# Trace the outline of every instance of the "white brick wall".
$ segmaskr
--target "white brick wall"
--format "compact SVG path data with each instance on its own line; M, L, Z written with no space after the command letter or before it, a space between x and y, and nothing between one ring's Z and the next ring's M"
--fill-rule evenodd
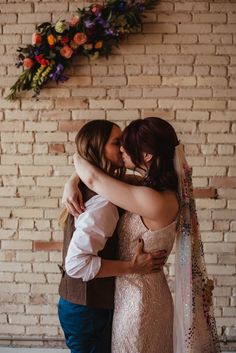
M1 292L0 303L0 335L47 335L55 338L61 335L56 314L57 292L60 275L56 265L60 260L62 234L57 225L62 187L72 168L69 164L69 156L74 152L73 142L75 133L84 121L95 118L115 120L122 128L132 119L153 115L164 117L174 125L181 140L185 143L189 162L193 165L194 185L196 189L197 204L204 243L208 272L215 281L215 309L219 334L226 325L226 335L236 336L235 303L236 266L235 257L236 160L235 156L236 106L236 2L232 0L196 1L161 0L154 11L148 13L141 33L129 37L109 58L90 62L84 58L78 59L69 73L70 79L65 83L58 86L50 82L37 101L32 99L30 93L23 94L20 99L12 103L5 101L3 97L7 89L15 80L19 72L14 66L17 46L30 43L32 33L37 23L69 17L79 4L74 0L42 1L2 0L0 6L0 52L1 56L0 81L0 126L1 148L0 184L1 250L0 257L2 273L0 277Z

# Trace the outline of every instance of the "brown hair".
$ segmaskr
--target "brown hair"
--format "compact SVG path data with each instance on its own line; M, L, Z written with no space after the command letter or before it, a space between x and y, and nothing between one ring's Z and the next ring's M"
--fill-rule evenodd
M79 131L75 137L75 141L78 153L82 157L92 164L101 169L108 174L114 177L119 178L123 176L125 172L125 168L122 167L114 169L114 167L110 161L106 159L105 154L105 147L114 126L120 127L118 125L110 121L104 120L92 120L84 125ZM59 223L62 228L64 228L68 213L67 209L63 209L59 217Z
M124 174L124 168L118 168L114 170L114 167L110 161L106 159L104 151L105 150L105 146L111 134L112 130L114 126L119 127L118 125L110 121L104 120L93 120L84 125L77 134L75 138L76 147L79 155L94 165L101 169L110 175L114 176L118 178Z
M175 130L168 122L160 118L154 117L149 117L144 119L138 119L131 122L124 130L122 138L122 144L125 150L130 157L135 166L140 168L144 164L143 153L149 153L153 156L149 167L145 176L142 181L142 185L148 186L159 191L170 190L177 192L178 190L178 179L174 167L173 159L175 150L175 148L179 143Z

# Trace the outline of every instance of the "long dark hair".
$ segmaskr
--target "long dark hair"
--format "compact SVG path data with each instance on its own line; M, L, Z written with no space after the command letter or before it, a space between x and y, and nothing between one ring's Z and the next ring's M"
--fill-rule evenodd
M168 122L160 118L154 117L149 117L144 119L138 119L133 121L127 126L123 132L122 140L122 144L125 150L130 157L136 168L142 168L141 166L145 164L144 162L143 153L148 153L152 154L152 158L146 174L142 181L142 185L148 186L159 191L170 190L178 193L178 179L174 167L173 159L174 157L175 148L179 143L175 130Z

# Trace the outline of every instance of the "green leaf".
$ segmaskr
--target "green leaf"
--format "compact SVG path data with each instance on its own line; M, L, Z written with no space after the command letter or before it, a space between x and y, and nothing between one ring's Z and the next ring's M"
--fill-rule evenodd
M113 47L118 47L122 40L127 37L130 33L140 32L143 15L143 11L134 0L123 0L124 8L119 7L121 0L108 0L103 3L103 7L101 11L101 18L105 21L109 23L109 28L112 32L107 34L103 25L96 20L96 15L91 10L91 5L75 11L80 17L80 22L76 27L68 26L62 34L68 36L70 40L74 37L75 33L82 32L87 35L87 43L94 45L98 41L103 40L103 46L99 49L85 50L82 45L77 49L75 49L72 57L79 56L91 57L94 53L99 52L99 57L103 56L108 57L111 52ZM66 59L60 55L61 45L59 41L54 48L50 48L47 41L48 34L52 34L58 37L58 35L55 31L55 24L48 22L43 22L36 27L38 32L42 35L42 43L38 45L28 45L17 48L18 56L18 66L21 65L24 58L28 56L34 60L34 66L29 70L24 70L20 75L14 85L10 88L10 92L6 98L12 100L16 98L16 92L32 89L37 95L41 88L49 79L49 74L58 64L62 64L64 68L71 64L72 59ZM45 59L51 60L50 66L46 68L37 63L33 55L43 54ZM152 9L159 0L144 0L142 3L146 9ZM87 28L85 20L93 22L93 29ZM118 34L115 37L113 33Z

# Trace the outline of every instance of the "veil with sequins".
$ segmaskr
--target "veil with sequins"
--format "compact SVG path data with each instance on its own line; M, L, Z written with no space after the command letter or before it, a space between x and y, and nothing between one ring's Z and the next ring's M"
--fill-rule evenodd
M193 194L192 179L192 172L186 161L183 146L184 145L180 144L175 148L175 153L174 162L179 181L179 194L181 207L176 241L175 280L175 304L174 327L174 353L221 353L216 327L212 303L212 298L213 282L208 279L205 265L203 249Z

